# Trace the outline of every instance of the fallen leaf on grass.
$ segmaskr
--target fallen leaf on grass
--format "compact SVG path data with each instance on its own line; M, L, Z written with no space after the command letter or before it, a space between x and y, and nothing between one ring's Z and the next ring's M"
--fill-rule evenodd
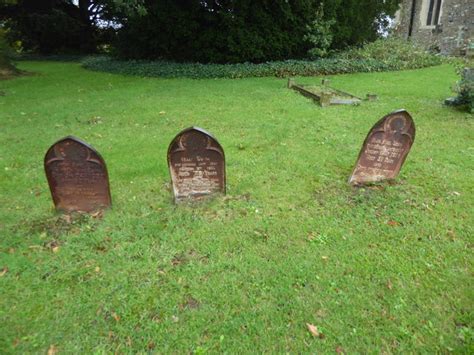
M3 277L8 271L9 270L8 267L4 267L0 273L0 277Z
M335 350L336 353L339 354L344 354L344 349L342 347L338 346L337 346Z
M388 220L387 225L392 226L397 226L400 224L396 221L390 220L392 221L389 221Z
M388 280L386 285L389 290L392 290L393 286L393 285L390 279Z
M114 311L112 314L112 318L113 317L115 321L119 322L120 320L120 316L118 316Z
M324 338L324 334L320 332L316 326L312 324L306 323L306 325L310 333L315 337L317 337L321 339Z
M179 306L179 307L181 310L188 309L192 310L193 309L198 309L200 306L200 302L192 297L190 295L185 301L184 303Z
M57 253L58 252L60 248L59 243L55 240L51 240L53 241L46 242L44 243L44 247L49 248L53 253Z
M57 352L57 347L56 349L55 345L50 345L50 346L47 353L49 355L55 355Z
M171 264L174 266L178 266L187 262L188 261L186 255L182 253L180 254L176 254L171 261Z
M103 213L105 213L101 210L99 210L95 212L90 215L94 218L101 219L103 217Z

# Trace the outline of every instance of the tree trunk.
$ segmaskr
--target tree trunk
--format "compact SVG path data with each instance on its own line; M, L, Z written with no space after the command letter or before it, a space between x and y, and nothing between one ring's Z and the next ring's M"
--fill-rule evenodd
M10 49L4 36L4 32L0 29L0 79L5 78L11 77L12 76L17 75L21 72L12 64L9 54Z
M92 4L92 0L79 0L79 10L80 14L81 22L83 26L81 33L81 51L85 53L92 53L96 51L95 45L94 32L93 24L91 19L90 8Z
M91 23L89 9L89 8L91 4L91 0L79 0L79 8L80 12L81 20L84 24L88 24L90 27Z

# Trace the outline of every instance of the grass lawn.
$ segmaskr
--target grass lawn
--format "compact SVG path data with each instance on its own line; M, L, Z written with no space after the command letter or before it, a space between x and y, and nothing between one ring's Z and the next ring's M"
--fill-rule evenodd
M378 93L378 102L364 102L360 107L336 106L322 109L286 86L286 80L274 78L232 80L150 79L89 72L76 63L22 62L19 67L38 74L0 82L0 153L0 348L3 353L45 352L56 349L60 353L120 352L207 353L289 352L294 353L357 353L446 352L473 353L473 286L474 116L441 105L458 77L450 65L411 71L333 76L330 84L355 95ZM50 144L71 133L94 145L107 162L114 206L101 219L88 217L65 218L55 214L43 167L43 157ZM228 195L196 206L174 206L165 154L171 139L181 130L194 124L212 132L226 150ZM355 189L346 184L364 139L372 125L388 112L406 108L416 121L416 140L396 183L369 189ZM325 337L312 337L305 323L315 324ZM321 78L295 78L300 84L318 84Z

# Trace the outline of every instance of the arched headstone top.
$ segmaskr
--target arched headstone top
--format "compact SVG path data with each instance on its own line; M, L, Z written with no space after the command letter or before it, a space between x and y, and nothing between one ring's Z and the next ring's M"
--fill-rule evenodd
M225 156L223 148L220 144L209 132L197 127L190 127L178 133L169 145L167 156L168 164L173 186L174 197L177 202L187 199L199 199L203 197L217 193L225 193L226 184L225 177Z
M370 137L370 134L374 131L383 131L392 134L399 134L406 135L413 142L416 134L414 122L411 116L407 111L402 109L393 112L387 115L382 118L373 126L366 139Z
M104 160L99 152L94 148L90 145L79 138L69 135L55 142L48 150L45 155L44 162L47 163L49 159L58 160L64 159L79 160L85 159L105 165ZM82 145L83 149L80 148Z
M204 149L213 150L217 152L222 155L222 156L225 161L225 156L223 148L217 140L212 134L205 130L196 126L192 126L183 130L176 135L169 146L168 151L168 162L169 164L170 153L175 152L189 150L194 150Z
M111 206L111 199L107 168L104 159L93 147L76 137L70 135L59 140L48 149L45 155L44 162L45 170L54 203L58 210L69 212L75 211L82 212L90 212L101 208L105 208Z
M410 114L405 110L399 110L386 115L375 124L368 133L358 157L355 167L349 181L353 185L376 182L395 178L398 174L409 152L414 141L416 132L414 122Z

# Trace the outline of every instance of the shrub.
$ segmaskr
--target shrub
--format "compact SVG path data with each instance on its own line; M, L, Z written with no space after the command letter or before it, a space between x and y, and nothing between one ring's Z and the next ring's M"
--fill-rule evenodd
M428 52L422 47L412 42L394 37L384 39L380 39L367 44L360 48L351 48L337 55L338 59L363 60L372 59L391 66L395 64L400 69L410 69L431 66L441 64L442 60L441 57Z
M333 50L377 39L379 26L386 27L388 17L395 14L400 0L277 0L269 1L247 0L219 1L193 1L155 0L143 2L144 12L139 16L129 16L118 31L115 47L119 56L123 59L134 59L149 60L162 59L180 62L225 63L235 63L246 62L259 63L290 58L300 59L306 57L308 50L316 48L312 53L320 57L331 44ZM320 4L324 4L324 19L318 18L318 9L322 9ZM329 34L328 23L331 29Z
M123 61L108 57L88 57L83 62L84 67L93 70L129 75L136 75L146 77L165 77L169 78L178 77L201 78L236 78L274 76L279 77L329 75L362 72L377 72L419 68L436 65L442 62L441 57L417 50L413 53L408 53L407 48L413 48L413 44L403 44L398 41L387 40L388 45L383 41L378 41L374 44L370 44L360 49L352 49L333 58L324 58L312 61L306 60L292 60L268 62L259 64L247 63L225 64L178 63L166 61L149 61L139 60ZM404 50L395 50L394 53L386 54L382 48L387 49L394 43Z
M309 58L314 59L319 58L327 56L328 52L333 40L333 34L330 28L337 22L333 19L328 20L324 19L324 8L322 3L319 9L316 14L316 18L311 24L306 26L307 32L303 39L311 43L312 47L308 52Z
M311 23L317 0L300 0L289 2L285 0L276 0L269 2L249 0L209 2L203 1L188 1L160 0L145 2L146 15L130 17L119 30L115 45L118 55L123 59L150 60L161 59L180 62L193 61L191 62L214 63L264 62L268 60L280 60L286 58L300 58L305 56L308 46L303 39L306 24Z
M84 25L80 20L71 16L61 9L53 9L49 12L21 12L7 22L7 26L9 29L8 38L11 43L16 41L21 43L22 49L26 51L30 51L44 55L48 55L62 53L78 53L83 51L89 53L93 52L94 46L91 30L88 26Z
M469 113L474 113L474 69L465 69L462 74L461 80L458 83L458 87L457 91L459 95L454 99L453 104L457 106L461 106L467 109Z
M11 60L12 55L12 51L7 42L5 38L5 31L0 28L0 78L4 78L9 77L13 75L19 74L19 70L15 67Z
M185 77L198 79L205 78L240 78L270 76L278 77L328 75L364 72L376 72L396 70L424 68L442 63L442 57L431 54L410 43L397 39L377 40L361 48L350 49L345 52L339 53L335 58L323 58L316 60L290 60L269 62L257 64L251 63L223 64L179 63L161 60L156 61L144 60L132 60L126 61L104 56L87 57L83 62L83 66L88 69L112 73L150 77L157 77L170 78Z
M300 76L332 75L345 73L390 71L411 68L420 68L428 65L427 64L408 67L403 63L394 62L386 63L372 59L360 60L336 59L322 59L315 61L300 61L296 60L280 61L257 64L248 63L234 64L211 64L189 63L178 63L163 61L122 61L103 56L104 57L88 57L83 62L83 66L88 69L113 73L146 77L157 77L174 78L178 77L199 78L234 78L257 77L274 76L279 77Z

